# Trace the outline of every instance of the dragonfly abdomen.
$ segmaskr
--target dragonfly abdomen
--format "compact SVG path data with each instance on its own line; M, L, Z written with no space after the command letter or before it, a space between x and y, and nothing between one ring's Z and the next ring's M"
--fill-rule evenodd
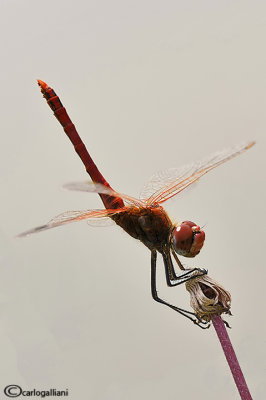
M74 146L75 150L81 159L88 173L91 177L94 182L100 183L109 188L112 189L108 182L105 179L98 169L96 165L87 150L85 145L81 139L65 108L57 95L53 89L48 86L44 81L38 80L38 83L41 89L41 91L49 106L53 110L54 114L62 126L65 132ZM106 208L120 208L124 206L123 200L120 198L107 195L103 194L99 194Z

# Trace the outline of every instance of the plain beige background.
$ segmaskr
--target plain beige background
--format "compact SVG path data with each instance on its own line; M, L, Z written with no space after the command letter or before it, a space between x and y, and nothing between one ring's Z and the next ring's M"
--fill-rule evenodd
M17 233L41 224L63 211L103 207L97 195L66 192L61 188L64 183L85 180L87 176L81 163L40 93L35 78L46 80L60 96L93 157L108 181L119 191L137 196L142 186L155 171L197 160L217 150L248 140L258 141L254 148L204 177L196 188L167 203L166 208L175 220L191 219L206 227L206 244L200 255L193 260L183 260L187 265L204 267L231 292L233 299L230 335L254 399L265 400L265 165L265 125L266 59L265 55L266 5L264 1L89 1L75 0L41 1L2 0L0 4L1 54L1 247L0 294L0 394L6 384L19 384L25 389L68 388L70 399L124 400L129 399L235 399L239 398L214 330L202 331L169 309L153 302L150 293L150 256L147 250L117 227L95 228L83 222L52 230L21 240L13 239ZM189 307L189 297L184 287L166 288L161 259L159 261L160 295L181 306Z

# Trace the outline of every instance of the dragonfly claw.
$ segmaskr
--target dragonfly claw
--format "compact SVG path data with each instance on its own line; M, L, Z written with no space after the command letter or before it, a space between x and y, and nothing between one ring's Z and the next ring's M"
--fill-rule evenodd
M204 268L196 268L196 270L201 274L197 275L200 276L207 275L208 274L208 270L207 270Z
M196 325L202 329L209 329L211 325L209 322L201 320L199 317L197 320L193 320L194 324Z
M222 319L223 322L227 328L231 329L231 327L228 322Z

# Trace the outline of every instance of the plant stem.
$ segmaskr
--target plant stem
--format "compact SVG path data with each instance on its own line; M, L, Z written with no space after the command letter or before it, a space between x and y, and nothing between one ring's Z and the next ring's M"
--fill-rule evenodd
M236 355L229 337L225 326L220 315L216 315L212 317L212 321L226 358L230 368L241 398L243 400L252 400L252 398L247 385L243 374L238 361Z

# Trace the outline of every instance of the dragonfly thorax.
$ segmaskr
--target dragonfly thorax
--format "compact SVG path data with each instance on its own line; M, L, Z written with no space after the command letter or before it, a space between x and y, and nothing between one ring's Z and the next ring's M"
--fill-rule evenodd
M129 208L126 212L122 212L114 215L111 218L131 236L140 241L151 250L156 250L162 253L164 249L169 243L169 235L173 226L171 221L165 210L160 206L148 206L146 207L135 207Z

